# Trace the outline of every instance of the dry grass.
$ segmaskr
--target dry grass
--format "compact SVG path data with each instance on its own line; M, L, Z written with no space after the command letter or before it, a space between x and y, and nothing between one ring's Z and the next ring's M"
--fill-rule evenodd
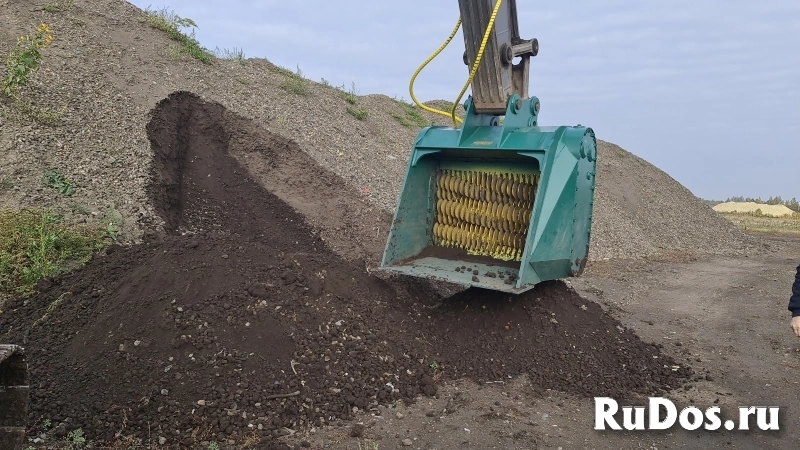
M800 214L796 214L792 217L779 218L759 216L753 214L735 213L720 213L721 216L727 219L744 231L751 232L800 235Z

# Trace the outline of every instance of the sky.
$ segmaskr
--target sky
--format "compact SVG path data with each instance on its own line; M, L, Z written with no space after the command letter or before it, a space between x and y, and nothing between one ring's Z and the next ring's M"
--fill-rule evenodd
M541 99L540 125L582 125L592 127L598 138L618 145L660 168L701 198L723 200L731 196L800 198L800 34L800 0L675 0L667 1L615 0L573 0L563 3L518 0L517 5L521 37L539 40L539 54L532 59L529 94ZM137 0L131 3L143 9L165 7L197 22L196 39L208 49L242 49L246 57L266 58L273 63L301 72L309 79L357 88L359 95L381 94L409 100L408 81L419 65L445 41L459 17L458 1L406 0L401 2L336 0L243 1L165 0L158 4ZM416 77L414 95L422 101L441 99L454 101L468 77L468 68L462 63L463 37L460 31L447 48Z

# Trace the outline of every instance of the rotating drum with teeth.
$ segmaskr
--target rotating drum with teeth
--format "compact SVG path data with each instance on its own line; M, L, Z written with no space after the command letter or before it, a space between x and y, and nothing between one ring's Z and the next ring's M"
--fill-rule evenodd
M583 271L588 254L595 184L596 142L593 130L581 126L541 127L537 125L538 101L536 97L524 100L513 94L509 100L504 123L499 125L497 119L475 114L470 99L465 102L467 112L461 129L437 126L422 129L415 141L381 265L381 270L507 292L521 293L543 281L578 276Z

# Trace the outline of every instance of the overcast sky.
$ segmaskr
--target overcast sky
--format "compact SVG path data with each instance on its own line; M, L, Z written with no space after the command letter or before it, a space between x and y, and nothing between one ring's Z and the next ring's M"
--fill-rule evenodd
M540 53L533 60L529 89L542 100L541 125L591 125L599 139L613 142L661 168L701 198L724 199L733 195L800 197L800 0L685 0L657 1L623 0L548 2L517 1L521 36L540 40ZM299 66L305 76L318 82L322 77L337 85L354 83L361 94L379 93L408 99L408 81L413 72L447 37L459 16L458 1L406 0L397 2L336 0L242 1L164 0L160 3L138 0L131 2L142 8L167 7L197 23L196 37L205 48L243 48L246 57L260 57L294 70ZM415 93L420 100L440 99L455 100L469 73L462 62L463 38L461 32L416 80Z

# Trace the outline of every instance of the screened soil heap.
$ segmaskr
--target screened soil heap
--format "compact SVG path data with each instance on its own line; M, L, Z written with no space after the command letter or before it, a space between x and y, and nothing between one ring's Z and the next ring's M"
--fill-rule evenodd
M116 433L166 441L167 447L253 434L266 444L289 429L317 426L352 417L354 412L399 399L411 402L419 395L435 396L438 381L465 377L482 383L527 373L537 389L556 389L584 396L604 395L619 398L660 393L678 387L693 376L690 368L679 368L655 346L646 343L562 282L548 282L519 297L469 288L449 298L439 298L424 279L381 279L334 253L304 217L254 180L229 151L232 137L255 140L249 147L274 163L269 176L276 180L301 177L322 196L342 194L328 181L331 175L303 155L286 153L287 143L276 137L266 138L258 126L190 93L176 92L155 106L147 130L155 156L150 194L166 224L166 233L137 246L111 248L80 271L41 283L37 296L13 302L0 317L3 340L25 345L32 383L32 422L45 417L65 432L80 426L91 439L113 439Z

